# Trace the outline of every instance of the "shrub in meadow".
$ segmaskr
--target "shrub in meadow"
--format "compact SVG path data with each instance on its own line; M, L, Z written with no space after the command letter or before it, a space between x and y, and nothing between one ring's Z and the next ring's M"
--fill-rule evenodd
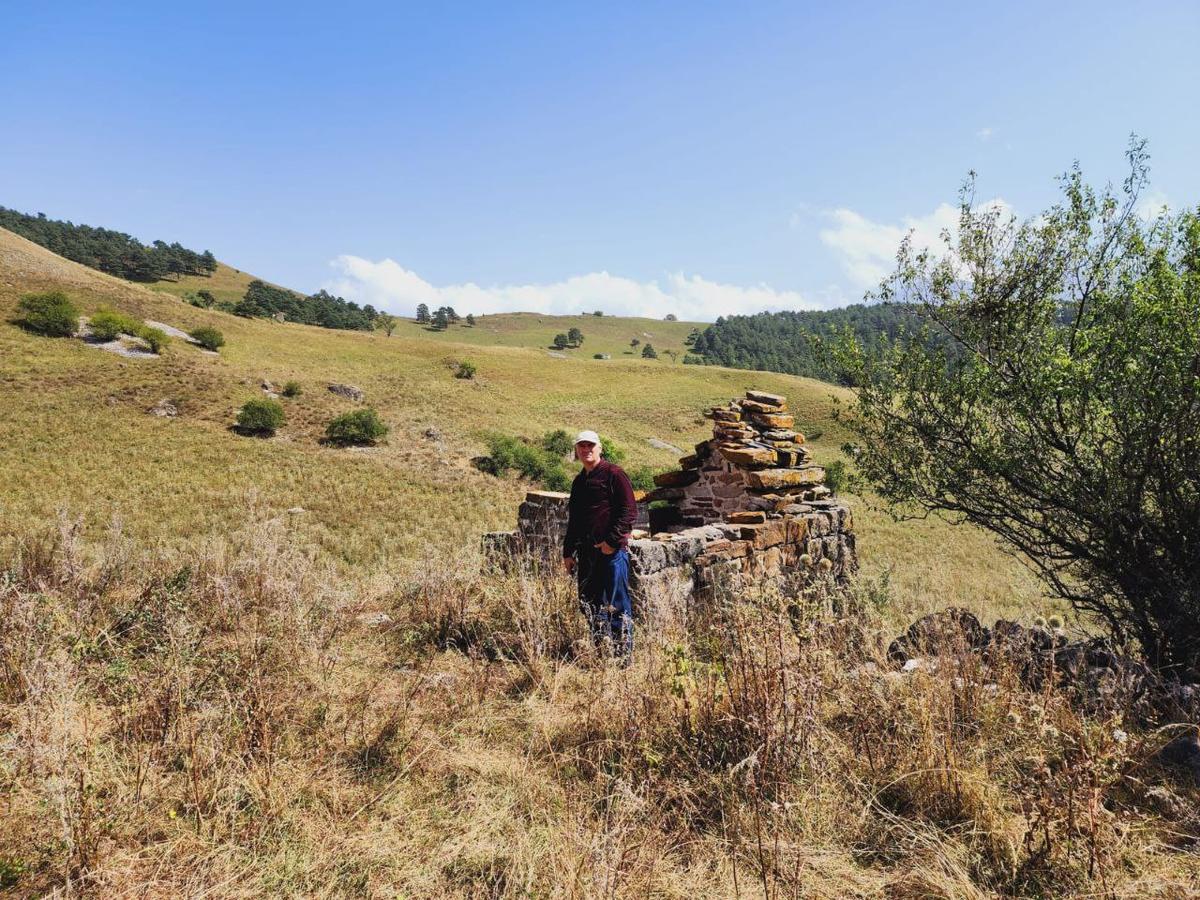
M341 446L360 445L372 445L385 437L389 431L389 427L381 420L374 408L365 408L342 414L331 421L326 428L326 438L330 443Z
M26 294L21 299L18 306L21 315L20 324L30 331L49 336L72 336L78 326L79 312L63 291L54 291L42 293Z
M212 351L216 351L225 344L225 339L220 331L210 326L201 326L190 332L190 337L198 343L202 348Z
M248 401L242 406L237 418L237 428L244 433L265 436L273 435L277 429L283 425L285 420L284 410L278 402L273 400L256 398Z

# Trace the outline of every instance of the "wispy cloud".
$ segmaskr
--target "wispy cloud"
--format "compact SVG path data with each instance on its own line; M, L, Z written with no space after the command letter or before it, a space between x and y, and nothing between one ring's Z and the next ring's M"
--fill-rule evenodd
M1152 221L1165 211L1170 213L1170 201L1166 194L1158 190L1153 190L1139 201L1135 209L1135 214L1146 221Z
M986 126L981 128L975 132L975 136L982 142L989 142L996 132L991 126Z
M953 237L958 231L959 207L943 202L927 215L906 217L896 224L874 221L851 209L841 208L827 212L833 226L819 231L820 240L835 252L847 277L856 288L875 287L894 270L897 252L904 237L911 232L913 248L937 251L944 246L942 235L945 231ZM982 208L997 209L1006 214L1012 214L1012 208L1003 198L996 198L981 204Z
M471 283L436 286L391 259L375 261L344 254L331 263L337 274L323 286L335 294L394 313L411 315L419 302L434 308L447 304L461 313L484 314L513 311L541 312L548 314L575 314L598 309L612 315L661 318L671 312L683 320L714 321L718 316L781 310L812 309L836 305L834 296L825 291L813 298L794 291L778 290L765 284L747 286L716 283L699 276L674 273L659 281L640 282L603 271L576 276L552 283L483 286Z

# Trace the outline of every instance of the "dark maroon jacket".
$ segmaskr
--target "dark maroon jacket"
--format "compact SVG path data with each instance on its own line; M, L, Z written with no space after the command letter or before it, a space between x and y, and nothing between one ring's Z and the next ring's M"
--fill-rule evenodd
M572 483L569 504L569 516L563 551L565 557L592 550L595 544L604 541L614 548L626 547L637 513L636 503L629 478L621 468L603 459L591 471L581 470Z

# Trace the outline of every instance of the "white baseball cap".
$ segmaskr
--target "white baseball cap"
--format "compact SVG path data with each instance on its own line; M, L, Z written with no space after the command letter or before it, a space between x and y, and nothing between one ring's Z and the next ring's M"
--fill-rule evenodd
M596 432L589 430L584 430L579 433L575 440L575 444L578 444L582 442L589 442L600 446L600 438Z

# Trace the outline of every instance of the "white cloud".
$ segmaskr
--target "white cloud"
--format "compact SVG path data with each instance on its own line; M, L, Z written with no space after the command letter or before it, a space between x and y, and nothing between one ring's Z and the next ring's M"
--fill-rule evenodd
M1171 204L1166 194L1158 190L1153 190L1140 200L1135 209L1135 214L1142 219L1149 222L1157 218L1165 209L1169 214Z
M980 141L987 142L994 136L995 132L993 128L989 126L979 129L975 134Z
M904 237L911 232L914 250L929 249L936 252L945 246L941 234L948 231L952 238L956 234L959 218L959 207L943 202L927 215L906 217L898 224L876 222L853 210L841 208L826 213L833 225L819 232L820 239L837 254L848 279L858 288L875 287L894 270L897 252ZM1012 214L1012 207L1000 197L980 205L980 209L997 209L1003 214Z
M435 286L391 259L374 261L351 255L341 255L330 264L339 274L322 286L328 291L356 302L403 315L411 315L420 302L432 307L453 306L459 313L485 314L514 311L539 312L549 314L572 314L599 309L610 315L661 318L671 312L686 321L712 321L722 315L755 313L767 310L814 309L830 305L826 296L819 302L793 291L781 291L764 284L744 286L715 283L696 275L670 274L661 281L640 282L601 271L577 276L553 283L485 286L469 283Z

